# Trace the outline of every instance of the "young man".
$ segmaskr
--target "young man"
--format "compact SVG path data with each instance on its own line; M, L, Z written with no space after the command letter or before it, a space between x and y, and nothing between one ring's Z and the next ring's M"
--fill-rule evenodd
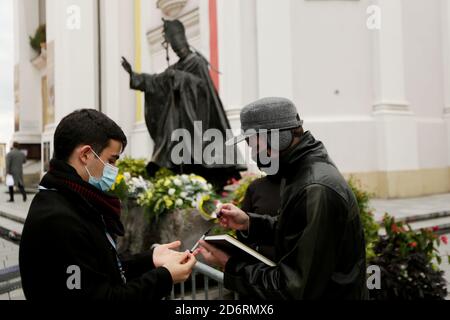
M219 266L225 269L225 287L255 299L367 299L366 277L365 242L357 202L350 188L329 157L323 144L315 139L310 132L304 133L301 121L296 108L290 100L278 98L270 98L258 101L244 108L241 114L242 130L246 133L232 142L236 143L247 138L254 155L269 155L272 160L278 159L280 173L282 177L280 214L277 218L246 213L232 205L224 205L221 210L221 224L225 227L238 230L251 241L263 244L274 244L277 266L270 267L262 263L249 262L238 257L232 257L205 242L201 242L203 255L208 262ZM261 132L279 131L279 141L264 139Z
M6 174L12 176L14 180L14 184L18 187L22 195L24 203L27 199L27 197L24 186L23 175L23 165L27 162L26 157L24 153L19 150L19 144L14 141L12 150L7 154L6 159ZM10 200L7 202L14 202L14 186L9 186Z
M114 238L124 234L124 228L120 220L120 201L106 193L115 182L118 170L114 165L126 146L127 140L122 130L113 121L103 114L94 110L79 110L63 119L55 131L54 142L54 158L51 162L49 171L40 183L40 191L33 200L23 231L19 257L23 288L26 298L32 300L147 300L160 299L170 294L173 283L183 282L188 278L196 262L194 255L172 251L180 246L179 242L161 246L153 250L127 260L121 259L118 255Z

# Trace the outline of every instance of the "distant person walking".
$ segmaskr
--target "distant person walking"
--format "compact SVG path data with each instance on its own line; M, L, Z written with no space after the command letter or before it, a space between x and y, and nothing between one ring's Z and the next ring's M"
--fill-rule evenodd
M24 203L27 199L27 197L24 186L23 173L23 164L27 161L24 153L19 150L19 144L14 141L12 150L7 154L6 159L6 174L13 176L15 186L17 186L22 194ZM14 202L14 186L9 186L10 200L7 202Z

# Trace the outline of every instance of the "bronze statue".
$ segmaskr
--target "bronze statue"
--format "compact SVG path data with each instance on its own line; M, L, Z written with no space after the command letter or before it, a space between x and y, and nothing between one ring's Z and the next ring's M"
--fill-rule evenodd
M204 162L196 164L194 160L176 166L171 159L171 151L178 142L171 141L172 132L177 129L186 129L190 134L193 140L202 141L202 151L205 145L202 138L205 131L212 128L218 129L226 140L226 130L231 128L217 91L209 74L209 62L199 53L191 49L187 40L183 24L179 20L171 21L164 20L164 36L165 40L163 44L166 49L168 58L168 48L169 44L180 59L177 63L168 67L163 73L152 75L133 72L132 67L126 59L122 57L122 66L130 75L130 88L145 92L145 120L150 134L155 143L153 158L146 169L151 177L161 168L167 168L176 173L194 173L202 176L212 183L217 188L223 187L228 179L241 177L239 172L246 168L235 164L217 164L209 165ZM194 123L200 120L202 124L202 131L198 130ZM236 157L240 156L238 150L234 149Z

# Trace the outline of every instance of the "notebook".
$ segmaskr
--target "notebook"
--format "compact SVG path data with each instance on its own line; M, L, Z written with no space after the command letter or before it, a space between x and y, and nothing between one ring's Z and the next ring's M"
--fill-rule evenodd
M238 240L228 235L217 235L213 236L205 236L204 241L216 247L233 256L234 255L255 259L266 264L267 265L273 267L277 264L267 258Z

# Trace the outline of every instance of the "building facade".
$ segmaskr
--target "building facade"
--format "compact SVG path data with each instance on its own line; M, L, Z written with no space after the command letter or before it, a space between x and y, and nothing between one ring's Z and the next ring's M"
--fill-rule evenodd
M450 191L450 8L447 0L244 0L16 0L15 4L16 116L16 132L13 138L30 149L38 148L44 173L52 153L52 136L58 122L68 113L81 108L95 108L105 113L121 125L129 137L130 145L126 152L129 156L149 158L153 147L144 122L144 95L130 91L128 75L121 69L120 58L125 55L139 72L154 73L163 71L167 66L162 43L162 17L184 21L191 45L207 57L221 74L212 72L234 130L239 131L239 114L242 107L255 99L270 96L282 96L292 99L296 104L308 130L325 143L330 154L342 172L361 181L364 188L380 197L411 197ZM46 42L40 54L31 49L28 38L44 22L46 26ZM172 53L171 62L177 61Z

